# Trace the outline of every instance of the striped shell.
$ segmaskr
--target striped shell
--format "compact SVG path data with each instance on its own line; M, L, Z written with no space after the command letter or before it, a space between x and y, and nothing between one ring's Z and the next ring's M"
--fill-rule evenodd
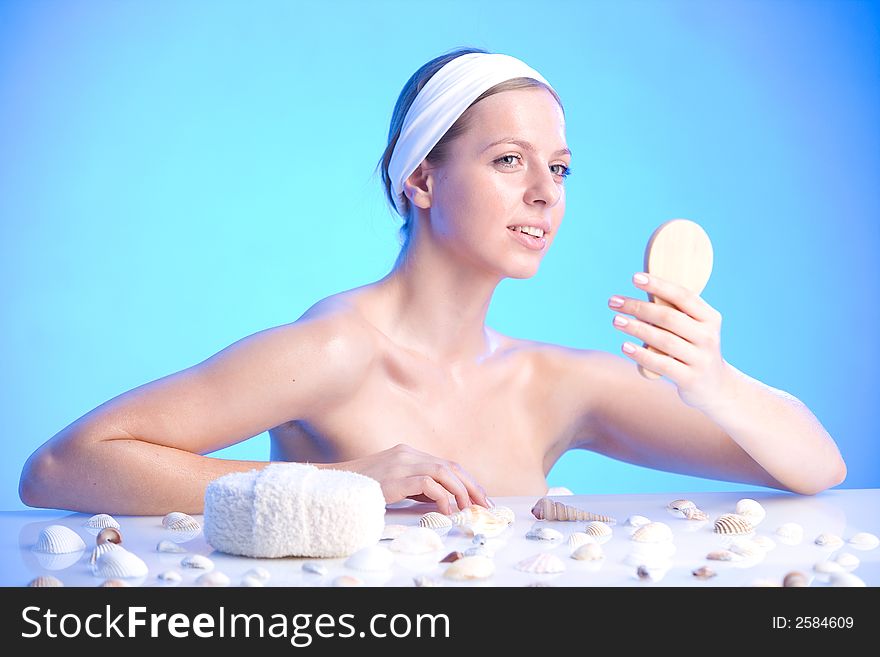
M156 551L164 553L185 553L186 549L175 543L166 539L163 539L157 544Z
M492 559L484 556L465 556L452 563L444 572L444 577L450 579L462 581L487 578L493 575L495 570L495 566Z
M859 532L851 536L847 543L858 549L867 550L873 549L880 545L880 540L876 535L866 532Z
M439 535L432 529L425 527L411 527L391 542L388 547L391 551L407 554L423 554L433 552L445 548L443 542Z
M612 517L583 510L573 506L554 501L548 497L543 497L536 502L531 511L534 516L539 520L578 521L601 521L610 524L615 524L616 520Z
M146 576L148 572L147 564L135 554L121 547L104 552L98 557L93 569L93 575L106 578L134 578Z
M171 512L164 517L162 523L165 528L172 531L187 532L191 532L195 533L200 532L202 528L198 521L185 513L179 512Z
M591 521L586 524L584 531L588 535L596 537L610 537L612 534L612 530L609 525L602 521Z
M51 575L39 575L30 581L27 586L30 587L63 587L64 585L61 580Z
M736 514L744 516L749 519L753 526L757 526L766 517L766 512L762 505L755 500L749 498L739 499L734 510Z
M839 548L843 545L843 539L836 535L829 533L821 533L815 538L814 542L815 544L830 550L835 550Z
M449 517L437 512L429 512L419 518L419 526L423 528L429 528L435 530L439 530L448 529L452 526L452 522Z
M507 521L496 515L486 508L475 504L453 514L449 518L453 525L465 529L473 534L483 534L489 537L495 537L509 527Z
M714 524L714 533L733 535L744 535L754 532L754 527L751 523L748 518L735 514L723 514L717 518Z
M684 499L677 499L668 503L666 508L671 514L677 517L685 517L685 511L688 509L695 509L697 508L694 502Z
M604 558L604 552L601 546L597 543L585 543L572 550L570 557L573 559L581 561L597 561Z
M506 506L499 505L494 507L490 509L490 512L497 517L505 521L509 525L515 523L515 514L513 510Z
M345 563L346 567L361 571L384 571L391 568L395 559L394 555L389 549L379 545L371 545L360 549L349 556ZM432 533L431 530L424 530Z
M84 522L83 525L88 531L94 535L104 528L111 527L118 530L120 527L119 523L109 514L95 514Z
M199 576L195 581L197 586L208 587L224 587L230 585L230 578L225 574L217 570L213 570Z
M782 542L791 545L793 545L801 542L803 535L803 527L797 523L789 522L778 527L775 532Z
M545 552L531 556L516 563L514 567L518 570L529 573L538 574L552 574L564 572L566 568L562 560L554 554Z
M805 587L809 586L809 576L800 571L791 571L785 575L783 579L783 587Z
M656 543L670 541L673 539L673 533L669 526L661 522L652 522L639 528L630 536L631 540L642 543Z
M66 554L84 550L86 546L82 538L75 532L66 526L60 525L50 525L41 531L34 547L34 551L52 554Z
M624 524L625 526L635 528L640 527L647 524L651 522L651 520L644 516L635 514L637 515L630 515L627 519Z
M184 556L180 562L181 567L190 569L209 570L213 569L215 563L209 558L199 554L191 554L191 555Z
M552 528L539 526L531 528L525 535L525 539L545 541L561 541L564 537L562 533Z
M574 532L568 537L567 542L570 551L573 551L582 545L589 543L596 543L596 537L590 535L583 532Z
M110 551L124 548L114 543L108 542L96 546L92 552L89 560L89 564L93 571L100 556Z

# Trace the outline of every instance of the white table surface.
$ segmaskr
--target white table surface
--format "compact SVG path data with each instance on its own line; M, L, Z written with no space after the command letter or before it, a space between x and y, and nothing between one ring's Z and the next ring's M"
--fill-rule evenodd
M537 497L495 498L495 502L515 510L516 522L487 545L494 550L495 573L490 579L468 582L451 581L442 576L448 564L438 562L448 551L470 548L473 538L455 528L443 537L444 552L417 556L397 554L393 568L385 572L367 573L346 568L344 559L254 559L228 555L214 551L201 533L180 545L190 552L208 556L236 587L247 570L260 565L272 574L266 586L331 586L336 577L344 574L358 576L367 586L413 586L413 577L425 574L444 586L522 586L537 583L559 586L743 586L773 583L780 584L785 574L797 569L811 576L811 586L829 586L827 577L813 572L813 565L848 551L861 561L853 573L870 586L880 586L880 548L860 550L846 542L856 531L880 535L880 489L833 490L809 497L777 492L671 493L626 495L578 495L553 498L593 512L614 516L618 521L609 540L602 545L606 558L596 563L571 560L565 540L553 544L524 538L535 523L559 529L565 537L575 531L583 531L585 522L538 521L529 513ZM52 574L68 586L98 586L104 579L93 575L88 564L95 537L82 525L89 515L47 510L0 512L0 586L24 586L38 574ZM713 532L713 520L722 513L734 512L737 500L746 497L758 500L768 513L755 534L771 537L776 545L758 558L735 562L706 561L707 552L725 547L725 537ZM173 586L191 586L202 572L179 567L183 554L158 553L155 546L161 539L175 537L161 526L161 517L118 516L126 548L138 554L149 566L148 576L129 582L135 586L169 586L156 576L166 570L177 570L184 579ZM657 556L635 554L640 545L629 539L631 530L622 524L633 513L664 522L673 530L675 551L665 562ZM68 555L45 555L32 549L42 528L52 524L64 524L79 533L87 544L86 550ZM551 551L564 561L567 571L554 575L532 575L514 569L516 562L542 551ZM386 524L418 525L418 518L434 506L412 503L387 508ZM694 522L672 516L666 509L667 502L678 498L691 499L709 515L709 522ZM786 545L773 532L785 522L797 522L805 529L801 544ZM833 533L844 539L843 547L833 550L816 545L813 539L821 533ZM323 576L302 571L304 561L321 562L329 571ZM719 574L707 580L696 579L691 571L706 564ZM651 566L655 580L642 581L635 575L639 562Z

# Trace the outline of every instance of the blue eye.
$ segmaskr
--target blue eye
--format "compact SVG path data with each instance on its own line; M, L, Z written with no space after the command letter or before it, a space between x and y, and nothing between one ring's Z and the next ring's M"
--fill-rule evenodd
M556 164L555 167L562 167L562 172L558 174L564 178L568 177L572 173L572 169L569 167L565 165L561 164Z
M500 157L493 162L509 168L513 168L514 164L506 162L512 159L518 161L522 159L519 155L509 154ZM563 164L556 164L551 167L561 167L563 171L554 174L560 176L564 179L570 175L572 171L571 168Z

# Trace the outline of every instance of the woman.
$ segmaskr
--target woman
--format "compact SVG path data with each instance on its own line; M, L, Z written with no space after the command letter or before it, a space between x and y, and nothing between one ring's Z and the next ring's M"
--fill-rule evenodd
M225 473L262 467L266 463L225 460L201 456L269 430L272 441L271 460L299 461L359 472L379 480L388 503L408 498L435 502L444 514L471 503L490 504L485 495L541 495L547 491L546 475L565 450L581 448L650 467L813 494L843 481L846 470L835 443L804 404L741 373L723 359L720 348L721 315L697 295L660 278L633 279L637 288L673 303L674 309L615 294L609 300L618 330L634 339L623 343L624 357L506 337L484 325L493 291L502 279L534 276L563 219L570 159L561 100L541 75L517 59L476 49L459 49L428 62L406 83L394 110L387 149L380 164L389 199L403 218L403 247L391 272L379 281L322 299L294 322L250 335L193 367L136 388L106 402L59 432L30 457L23 471L19 494L27 505L127 514L163 514L171 510L201 512L207 482ZM636 363L667 377L650 381L637 374ZM635 343L657 346L664 354L652 353Z

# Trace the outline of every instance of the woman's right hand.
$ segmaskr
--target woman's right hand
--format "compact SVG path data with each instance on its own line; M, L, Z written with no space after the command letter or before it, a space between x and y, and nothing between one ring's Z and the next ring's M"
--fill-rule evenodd
M391 448L362 458L330 466L359 473L377 480L380 484L387 504L394 503L407 498L423 502L435 502L440 512L446 514L453 513L453 500L460 510L474 503L488 507L492 506L483 488L457 463L422 452L404 444L399 444Z

